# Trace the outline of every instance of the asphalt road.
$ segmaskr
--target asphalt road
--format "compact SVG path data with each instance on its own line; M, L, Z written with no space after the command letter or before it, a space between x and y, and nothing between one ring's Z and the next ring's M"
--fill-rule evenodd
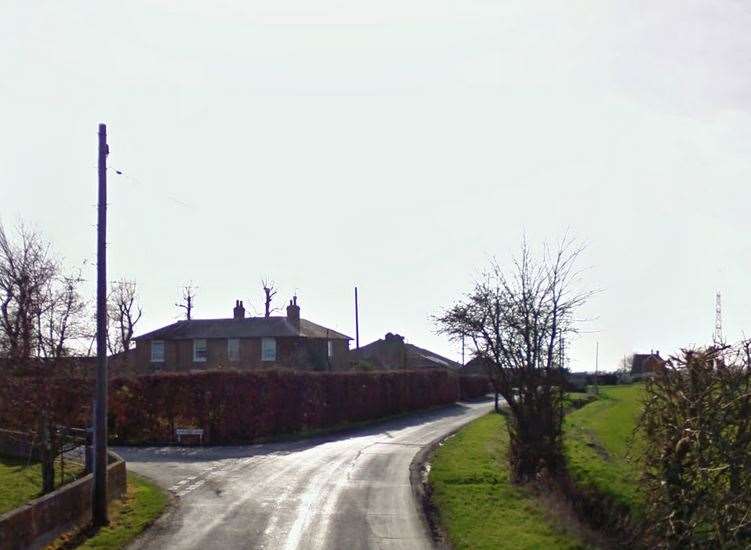
M366 548L411 549L431 548L431 543L410 486L409 466L418 449L493 408L491 402L457 405L439 410L414 415L343 433L296 442L233 447L185 447L119 448L114 450L126 459L129 469L152 479L176 496L175 505L134 543L132 549L332 549L353 550Z

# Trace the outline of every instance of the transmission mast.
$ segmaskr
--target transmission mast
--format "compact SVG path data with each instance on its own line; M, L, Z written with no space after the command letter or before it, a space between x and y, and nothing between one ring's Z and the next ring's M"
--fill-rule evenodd
M724 345L725 340L724 338L722 324L722 312L721 293L717 291L716 295L715 316L715 327L713 337L713 341L716 346L720 346Z

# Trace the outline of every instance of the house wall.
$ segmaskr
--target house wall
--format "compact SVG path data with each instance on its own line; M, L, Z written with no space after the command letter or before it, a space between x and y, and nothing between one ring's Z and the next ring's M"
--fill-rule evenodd
M282 337L277 339L277 361L261 361L261 338L240 338L240 361L229 361L227 353L227 338L219 338L207 339L207 348L208 356L206 362L194 362L193 357L193 340L165 340L165 363L151 363L151 341L139 341L135 350L129 374L143 374L151 372L172 371L207 370L223 368L241 369L241 370L282 366L303 369L328 370L341 370L346 368L349 342L345 340L333 340L333 355L330 364L327 357L327 339L318 339Z

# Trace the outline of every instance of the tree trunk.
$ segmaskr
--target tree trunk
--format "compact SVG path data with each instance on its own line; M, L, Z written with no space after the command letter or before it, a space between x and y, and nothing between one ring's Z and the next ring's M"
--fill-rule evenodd
M53 491L55 487L54 454L53 455L49 427L46 413L43 413L41 418L40 435L41 439L40 444L40 459L42 471L42 492L45 494Z

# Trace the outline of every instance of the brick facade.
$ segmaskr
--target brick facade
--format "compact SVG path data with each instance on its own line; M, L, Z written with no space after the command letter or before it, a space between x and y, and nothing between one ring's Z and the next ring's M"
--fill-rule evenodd
M262 338L239 338L239 357L237 361L230 361L228 357L228 338L207 338L207 361L194 362L193 351L193 339L164 340L165 356L164 362L151 362L151 347L153 340L141 340L133 352L130 368L128 370L135 374L163 371L180 371L222 369L254 369L280 366L314 370L341 370L347 367L349 347L348 340L332 340L332 358L328 358L328 340L320 339L285 337L275 338L277 354L276 361L263 361L261 355Z

